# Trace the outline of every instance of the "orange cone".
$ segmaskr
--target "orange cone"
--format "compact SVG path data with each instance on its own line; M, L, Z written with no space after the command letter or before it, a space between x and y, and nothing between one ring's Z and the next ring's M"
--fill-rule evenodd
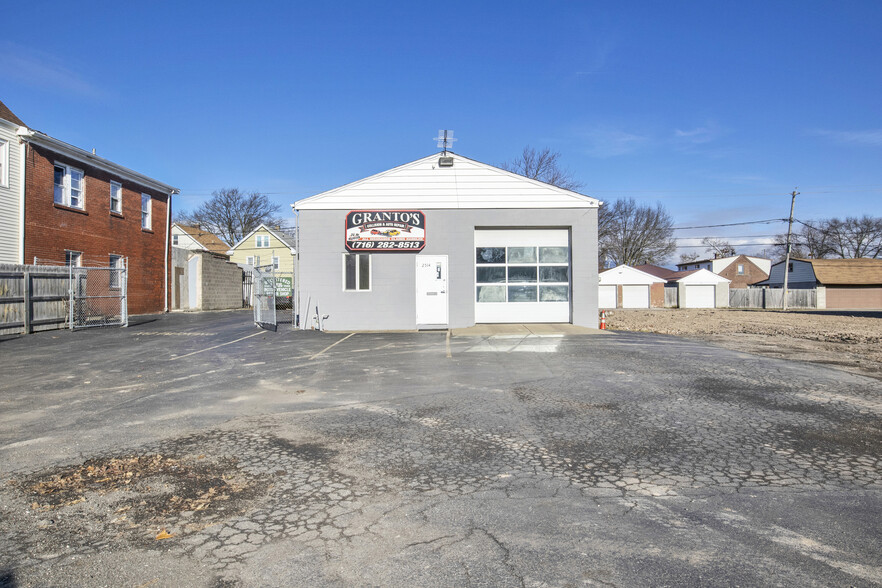
M605 311L601 311L601 315L599 328L602 330L606 330L606 316Z

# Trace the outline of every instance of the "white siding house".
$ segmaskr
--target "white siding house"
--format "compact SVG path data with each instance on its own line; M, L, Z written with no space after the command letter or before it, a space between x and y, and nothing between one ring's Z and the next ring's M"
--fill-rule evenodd
M20 142L17 134L21 121L0 102L0 262L11 263L23 263L23 204L23 171L22 158L23 146Z

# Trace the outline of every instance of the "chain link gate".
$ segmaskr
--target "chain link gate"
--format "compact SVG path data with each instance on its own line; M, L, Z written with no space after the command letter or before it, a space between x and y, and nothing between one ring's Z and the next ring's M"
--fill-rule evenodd
M275 284L275 278L273 265L253 267L252 271L253 307L254 323L259 327L275 331L277 330Z
M70 330L93 327L112 326L128 326L127 299L127 263L121 263L119 267L82 267L70 266L69 314Z

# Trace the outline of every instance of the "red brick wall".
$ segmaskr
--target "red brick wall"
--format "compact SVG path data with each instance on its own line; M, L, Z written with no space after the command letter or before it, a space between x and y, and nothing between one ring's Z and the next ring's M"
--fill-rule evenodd
M24 232L24 263L33 263L35 257L64 263L66 250L82 251L83 265L107 266L110 254L128 257L128 311L131 315L164 311L164 259L167 239L166 213L169 202L168 195L119 178L102 170L65 157L39 146L28 144L26 152ZM54 162L68 164L84 172L84 210L68 208L54 204ZM141 192L152 196L152 231L141 230ZM119 182L122 186L122 215L110 212L110 180Z
M722 270L719 274L723 277L731 280L730 289L747 288L749 284L767 279L769 276L745 256L742 255L737 258L728 266ZM739 264L743 264L744 268L744 275L737 275L737 268Z

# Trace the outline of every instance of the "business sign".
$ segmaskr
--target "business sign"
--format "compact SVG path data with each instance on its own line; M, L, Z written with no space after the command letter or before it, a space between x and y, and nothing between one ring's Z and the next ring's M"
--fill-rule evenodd
M351 251L392 252L414 252L422 250L425 246L426 233L424 212L418 211L375 211L350 211L346 217L346 248Z
M292 296L292 277L275 277L275 296L280 297L288 297Z

